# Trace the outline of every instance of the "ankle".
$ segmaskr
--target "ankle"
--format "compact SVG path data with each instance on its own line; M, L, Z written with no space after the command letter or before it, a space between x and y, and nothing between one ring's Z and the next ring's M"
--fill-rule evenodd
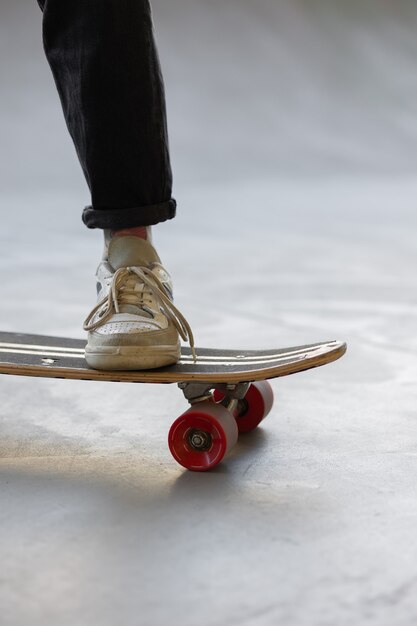
M128 228L116 230L104 229L104 242L103 259L108 259L108 249L110 241L115 237L132 236L138 237L146 240L152 243L152 231L151 226L140 226L138 227Z
M152 236L151 235L151 226L137 226L139 227L127 228L118 230L114 230L110 231L111 237L118 236L135 236L146 240L151 241Z

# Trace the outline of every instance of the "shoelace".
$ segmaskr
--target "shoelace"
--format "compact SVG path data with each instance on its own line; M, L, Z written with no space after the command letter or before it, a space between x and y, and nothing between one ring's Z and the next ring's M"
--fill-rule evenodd
M136 275L150 291L159 304L164 314L175 326L183 340L188 342L191 348L193 359L196 360L196 355L194 347L194 337L190 326L185 317L173 303L159 278L148 267L127 267L118 269L113 276L108 295L103 298L92 310L86 319L83 325L84 330L91 331L104 324L113 315L120 312L119 300L121 296L131 295L137 299L139 294L132 291L121 294L121 290L132 275ZM144 310L150 313L157 313L147 307L141 302L138 306L142 306ZM98 318L95 322L93 320L98 312Z

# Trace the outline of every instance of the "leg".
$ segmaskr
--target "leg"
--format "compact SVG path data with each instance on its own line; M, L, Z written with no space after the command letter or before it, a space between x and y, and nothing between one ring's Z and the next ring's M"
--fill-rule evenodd
M141 369L158 367L175 363L180 357L180 336L193 345L192 332L186 320L172 302L172 282L148 236L151 225L174 217L176 204L171 197L172 181L168 144L164 88L152 29L151 10L148 0L38 0L43 11L44 40L45 50L55 78L68 128L74 142L92 197L92 206L84 209L83 220L88 227L105 229L105 255L97 270L98 302L85 321L84 327L88 332L86 358L90 366L100 369Z
M88 227L116 230L155 224L174 217L176 204L172 196L172 177L169 154L164 87L153 31L149 0L38 0L43 12L44 48L56 82L68 128L72 138L91 193L92 205L84 210L83 220Z

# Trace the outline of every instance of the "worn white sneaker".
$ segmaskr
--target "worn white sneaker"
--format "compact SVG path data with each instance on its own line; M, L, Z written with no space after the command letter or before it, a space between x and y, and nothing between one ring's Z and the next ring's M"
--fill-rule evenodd
M152 245L146 240L132 236L116 236L109 242L108 259L101 262L96 273L98 293L98 302L84 322L84 329L88 331L88 341L85 353L86 362L95 369L116 370L152 369L176 363L180 357L180 336L194 348L194 340L189 324L172 302L172 284L170 276L162 265L158 255Z

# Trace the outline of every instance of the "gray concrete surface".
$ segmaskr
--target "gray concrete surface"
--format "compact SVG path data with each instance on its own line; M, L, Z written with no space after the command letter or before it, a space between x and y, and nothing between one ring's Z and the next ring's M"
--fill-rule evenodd
M277 402L263 428L242 440L227 462L210 474L196 475L177 467L167 451L166 436L170 423L186 406L175 386L138 386L2 377L0 408L0 619L2 626L45 625L220 625L275 626L414 625L417 618L417 495L416 491L417 313L415 59L416 10L412 3L342 2L219 2L158 0L153 4L167 83L179 218L154 230L156 244L175 279L176 301L191 322L199 344L249 348L297 344L338 337L348 340L349 354L329 367L273 382ZM78 211L88 200L39 43L39 15L35 3L1 2L1 203L0 260L4 278L1 287L0 326L6 330L82 336L80 325L94 298L93 272L101 249L100 235L82 228ZM204 67L205 73L196 78L195 67Z

